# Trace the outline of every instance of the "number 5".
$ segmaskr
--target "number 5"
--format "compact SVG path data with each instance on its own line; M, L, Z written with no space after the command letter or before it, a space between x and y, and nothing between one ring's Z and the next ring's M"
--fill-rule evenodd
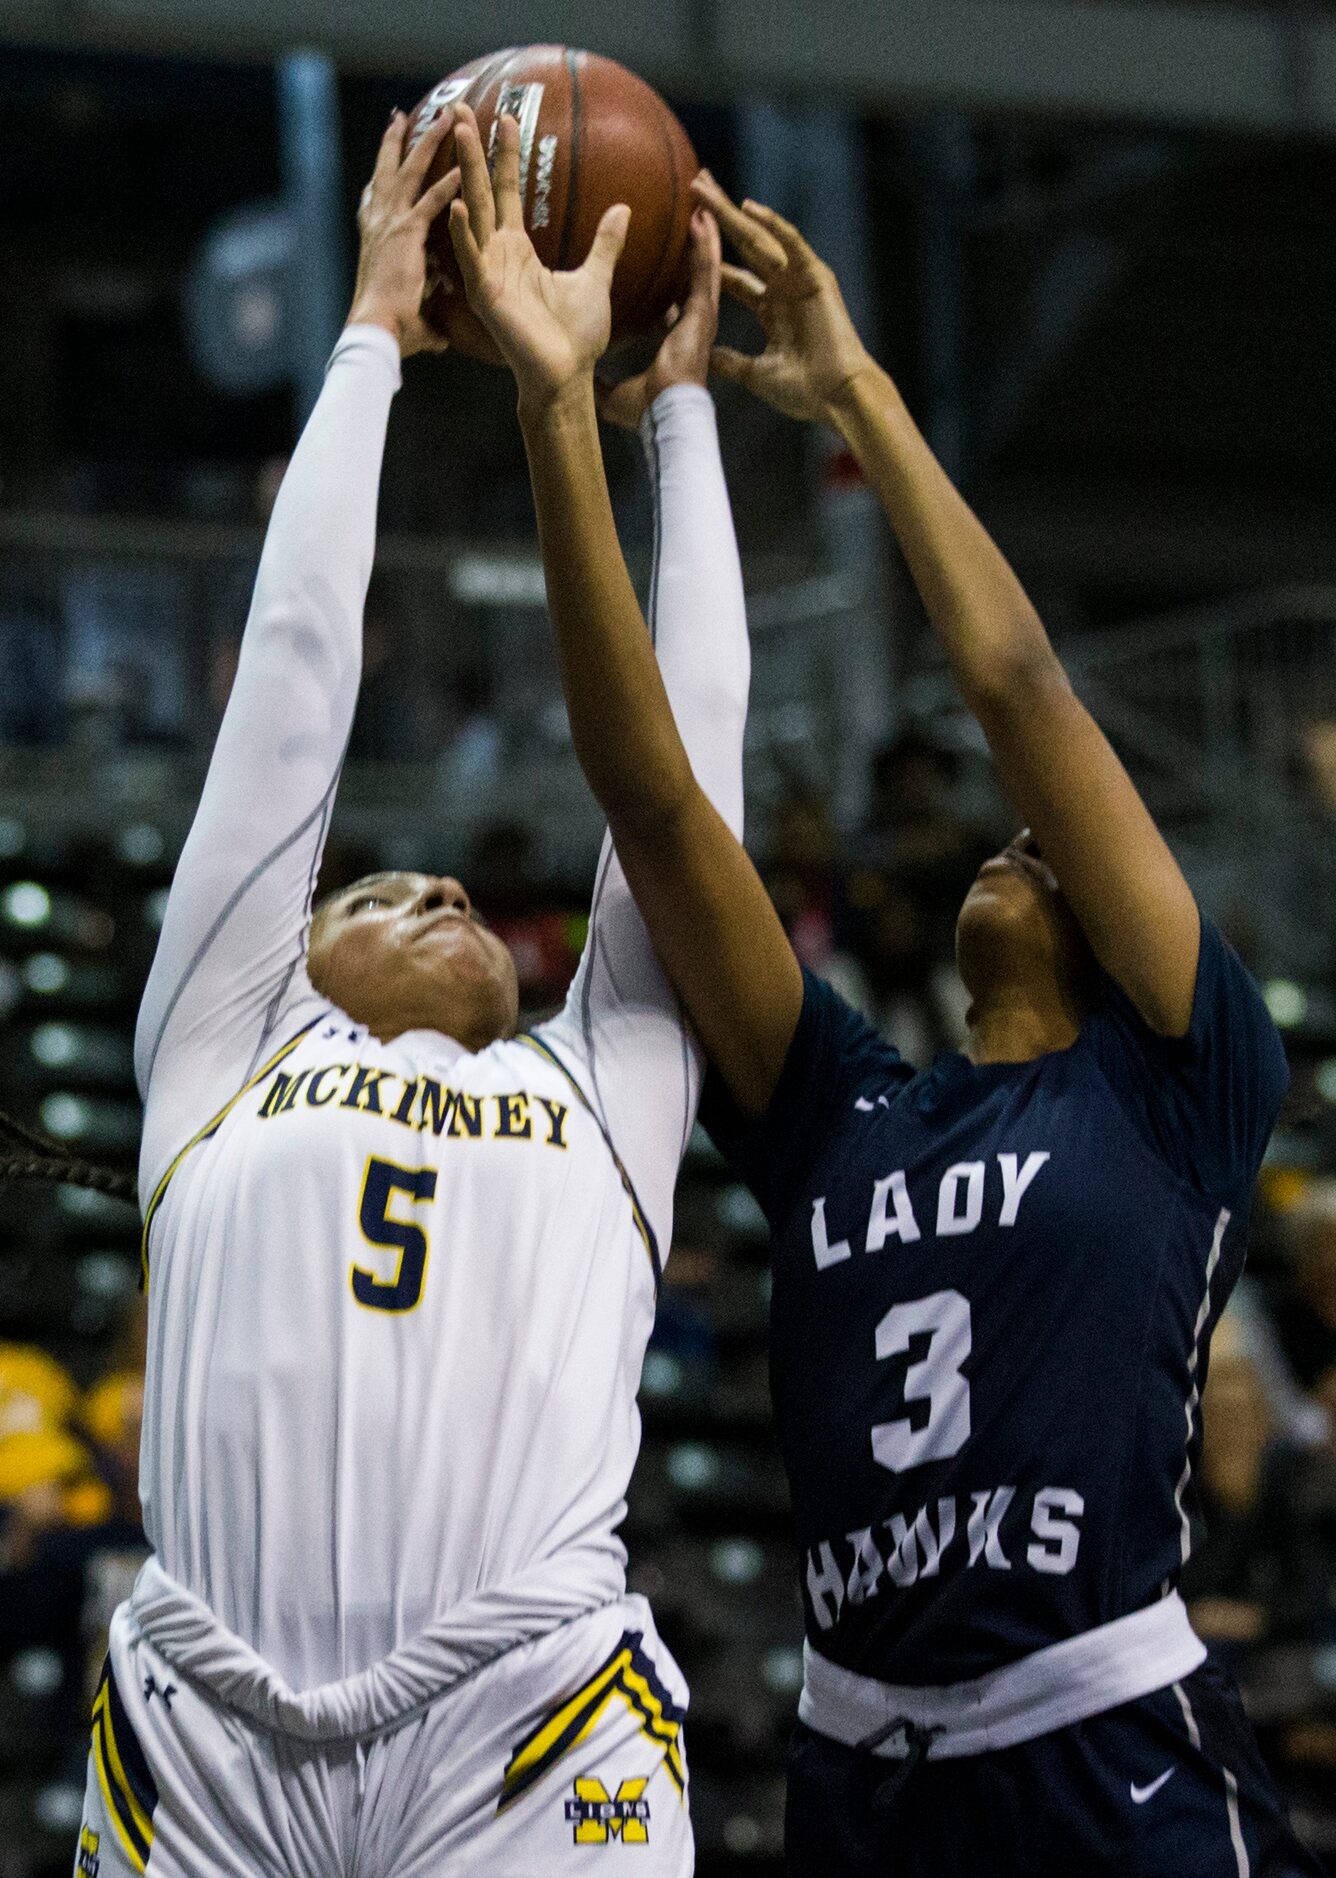
M417 1225L389 1218L388 1208L395 1190L405 1192L416 1202L427 1202L436 1195L437 1171L429 1168L406 1168L372 1157L365 1170L359 1210L359 1226L371 1246L395 1249L399 1255L393 1279L384 1283L371 1271L355 1264L351 1267L351 1287L355 1300L364 1307L392 1312L412 1310L420 1300L429 1251L427 1236Z
M960 1293L951 1288L895 1307L880 1320L875 1333L875 1350L878 1360L907 1353L913 1336L927 1332L930 1339L924 1358L907 1366L904 1389L905 1402L928 1401L927 1423L915 1430L908 1415L872 1427L871 1444L876 1462L897 1473L927 1462L951 1458L963 1447L971 1432L969 1384L960 1371L972 1348L970 1304Z

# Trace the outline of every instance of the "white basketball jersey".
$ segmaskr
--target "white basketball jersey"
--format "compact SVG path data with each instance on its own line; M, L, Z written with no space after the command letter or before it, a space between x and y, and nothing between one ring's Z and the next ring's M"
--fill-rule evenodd
M625 1555L615 1535L640 1434L634 1395L655 1306L651 1244L597 1121L537 1043L503 1042L473 1056L436 1033L414 1032L383 1046L337 1012L307 1028L177 1163L150 1218L151 1345L142 1480L148 1532L163 1565L298 1688L358 1672L479 1588L506 1581L544 1557L583 1549L594 1577L620 1580Z
M520 1582L573 1588L577 1610L620 1594L625 1559L615 1533L639 1437L635 1393L655 1300L651 1245L669 1243L673 1184L699 1093L701 1065L610 846L602 854L585 954L565 1008L534 1040L500 1042L474 1056L437 1032L415 1031L383 1045L317 995L305 972L312 895L358 690L361 611L372 559L379 463L399 366L394 340L378 327L345 332L275 505L233 688L195 821L178 867L138 1024L135 1067L146 1105L141 1165L150 1320L142 1478L146 1523L164 1572L300 1692L359 1673L476 1593ZM657 401L646 428L658 525L651 615L663 677L698 779L731 827L742 827L741 753L748 671L741 579L709 398L699 387L674 387Z

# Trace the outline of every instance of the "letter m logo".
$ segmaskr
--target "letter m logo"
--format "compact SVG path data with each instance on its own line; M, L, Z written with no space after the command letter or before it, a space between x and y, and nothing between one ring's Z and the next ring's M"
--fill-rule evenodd
M574 1844L605 1844L617 1837L626 1845L648 1843L649 1802L644 1798L648 1777L623 1781L612 1798L598 1778L582 1777L574 1781L575 1797L565 1803L565 1816L574 1826Z

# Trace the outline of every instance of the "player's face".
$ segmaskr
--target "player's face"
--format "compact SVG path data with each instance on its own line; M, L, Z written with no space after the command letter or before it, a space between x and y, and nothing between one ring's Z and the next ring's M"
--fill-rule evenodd
M1027 828L981 866L959 913L956 936L957 959L966 985L974 993L1004 969L1012 976L1052 976L1067 990L1074 991L1084 982L1090 962L1087 943L1036 840Z
M395 872L369 876L324 902L313 926L307 960L313 985L384 1042L412 1028L437 1029L475 1051L514 1031L519 1006L515 966L507 947L476 914L462 885L454 878Z

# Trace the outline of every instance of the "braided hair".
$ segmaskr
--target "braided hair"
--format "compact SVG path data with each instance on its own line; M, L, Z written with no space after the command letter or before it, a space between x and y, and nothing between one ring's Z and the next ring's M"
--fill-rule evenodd
M0 1109L0 1185L13 1180L34 1179L93 1190L111 1198L137 1203L137 1182L133 1172L71 1156L57 1142L20 1122Z

